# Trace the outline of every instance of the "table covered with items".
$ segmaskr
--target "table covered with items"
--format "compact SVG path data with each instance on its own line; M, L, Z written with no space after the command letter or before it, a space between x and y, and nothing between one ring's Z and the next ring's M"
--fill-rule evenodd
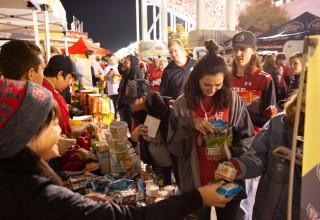
M128 136L128 126L126 122L122 121L115 121L113 106L108 97L93 93L92 90L85 90L80 92L80 105L83 111L86 115L74 118L70 123L75 126L79 125L85 121L90 121L96 124L99 128L92 133L86 132L78 137L76 145L61 155L61 169L60 174L64 181L66 187L83 195L95 193L96 192L105 199L121 204L143 206L154 203L176 194L177 187L173 185L164 186L162 177L154 173L151 168L142 162L139 154L129 141Z

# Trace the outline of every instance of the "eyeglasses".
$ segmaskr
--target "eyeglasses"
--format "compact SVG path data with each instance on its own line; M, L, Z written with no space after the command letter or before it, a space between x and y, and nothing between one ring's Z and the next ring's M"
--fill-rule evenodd
M176 53L182 49L183 48L179 48L179 49L169 51L170 54Z
M237 47L233 47L233 52L240 52L238 51L243 52L247 52L248 48Z

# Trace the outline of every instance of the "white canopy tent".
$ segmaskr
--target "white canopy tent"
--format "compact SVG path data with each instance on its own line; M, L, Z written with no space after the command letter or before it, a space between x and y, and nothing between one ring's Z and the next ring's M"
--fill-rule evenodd
M7 39L11 35L15 33L22 33L30 36L34 36L35 41L38 46L39 44L39 36L45 37L46 57L49 57L50 51L50 35L59 34L61 38L67 30L67 26L66 13L60 1L61 0L33 0L29 1L25 0L1 0L0 9L0 36L5 36Z

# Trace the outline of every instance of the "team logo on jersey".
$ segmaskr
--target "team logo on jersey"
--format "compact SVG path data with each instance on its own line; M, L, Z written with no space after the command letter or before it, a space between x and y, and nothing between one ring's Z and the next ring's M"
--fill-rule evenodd
M266 77L266 78L270 78L271 76L271 75L263 71L258 74Z
M233 86L232 90L238 93L238 92L242 92L246 91L246 88L234 87Z
M244 86L251 86L252 84L252 82L244 82Z

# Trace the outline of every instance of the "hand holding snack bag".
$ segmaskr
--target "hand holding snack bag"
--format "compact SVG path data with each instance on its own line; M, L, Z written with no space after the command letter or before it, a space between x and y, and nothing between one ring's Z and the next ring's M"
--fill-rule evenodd
M228 147L230 144L230 134L231 128L227 128L227 124L225 121L221 120L213 120L208 122L214 126L214 127L216 131L212 134L205 135L204 137L206 145L207 159L217 161L219 161L231 158L231 154Z

